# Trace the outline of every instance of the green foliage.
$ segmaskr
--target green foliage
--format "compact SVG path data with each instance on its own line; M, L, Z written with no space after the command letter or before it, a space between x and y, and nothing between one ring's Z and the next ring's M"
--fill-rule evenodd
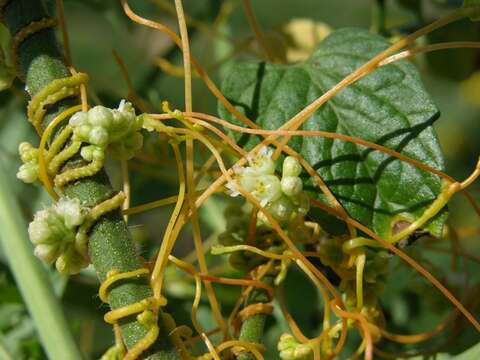
M10 360L27 358L32 360L44 358L39 342L36 336L33 321L28 315L27 311L22 301L21 296L12 279L8 276L6 271L1 271L0 276L0 359ZM35 353L34 348L41 353Z
M305 130L321 130L355 136L386 146L438 169L443 169L443 155L431 124L438 118L438 110L425 90L415 67L407 62L399 62L381 68L344 90L321 108L301 128ZM351 216L382 236L389 236L393 223L400 218L412 221L422 214L428 204L435 199L441 189L441 182L439 178L389 156L351 143L319 137L297 138L291 140L289 144L303 155L314 167ZM288 66L259 63L242 63L231 66L222 86L222 91L239 109L264 129L275 129L329 89L351 72L388 46L388 42L384 39L359 29L344 29L335 32L322 42L319 48L306 63ZM446 214L442 213L426 227L433 234L440 234ZM250 148L258 142L258 138L232 135L238 143ZM219 110L221 116L235 123L240 123L220 105Z

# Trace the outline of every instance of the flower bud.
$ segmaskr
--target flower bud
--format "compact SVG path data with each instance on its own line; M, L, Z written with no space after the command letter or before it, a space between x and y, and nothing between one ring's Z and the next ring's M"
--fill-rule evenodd
M16 177L26 183L34 183L38 178L39 172L39 168L38 164L28 163L20 166L18 173L17 171Z
M302 192L303 188L303 183L301 179L299 177L295 176L283 176L281 182L281 187L284 194L290 197L294 197L299 195Z
M277 221L283 222L288 221L293 213L293 204L289 199L283 196L278 199L274 201L268 206L267 210L270 211Z
M302 171L302 167L297 159L291 156L287 156L289 157L286 157L283 164L282 175L283 176L291 176L298 177Z
M108 142L109 138L109 133L103 127L97 126L93 128L92 128L89 134L89 143L99 146L106 146Z
M58 256L58 252L59 248L57 245L53 244L40 244L35 247L34 251L34 255L48 264L52 264Z
M88 111L88 119L89 123L95 126L99 126L104 128L108 128L112 123L113 122L113 118L112 111L109 109L103 106L96 106L94 107Z
M37 161L38 157L38 149L34 148L30 143L26 142L21 142L23 143L20 143L18 148L19 154L23 163L29 163L27 162Z
M283 360L313 360L313 352L311 347L307 344L300 344L292 335L288 334L283 334L280 338L277 348L280 353L280 358Z
M70 118L69 123L72 127L76 127L81 125L82 124L88 123L88 113L86 112L80 111L78 112L77 112Z

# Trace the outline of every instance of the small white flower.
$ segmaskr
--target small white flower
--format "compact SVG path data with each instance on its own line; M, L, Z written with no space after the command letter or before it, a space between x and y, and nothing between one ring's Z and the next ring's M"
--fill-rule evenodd
M264 175L257 178L254 189L251 193L260 203L262 207L266 206L270 202L278 199L281 195L281 189L280 180L274 175Z
M76 199L61 198L55 206L56 210L58 214L63 216L65 224L68 228L72 229L77 226L81 225L85 221L86 212L84 208L80 204L80 200Z
M225 184L225 188L228 189L228 195L230 195L232 197L236 197L240 195L240 192L238 192L237 187L236 183L235 185L235 180L231 181L229 181Z
M262 147L259 151L257 155L249 159L250 171L254 172L257 176L264 175L269 175L274 174L275 170L275 163L272 158L273 150L267 147Z

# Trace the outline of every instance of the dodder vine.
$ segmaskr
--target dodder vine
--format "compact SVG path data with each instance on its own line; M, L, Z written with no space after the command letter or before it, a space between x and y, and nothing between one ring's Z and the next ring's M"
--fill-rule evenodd
M403 251L409 240L423 236L441 237L447 202L461 191L479 212L477 204L465 190L480 176L480 165L461 183L442 173L442 160L431 125L436 113L412 65L393 63L417 53L456 47L480 47L471 43L455 43L415 48L415 39L466 16L477 19L480 11L478 1L466 1L464 8L419 30L389 47L385 41L365 32L343 30L329 36L308 63L291 66L261 63L237 65L226 78L221 92L190 53L186 18L181 0L174 0L181 37L164 25L136 15L125 0L120 1L126 15L135 22L166 33L184 53L185 111L171 110L168 103L163 104L164 114L136 114L132 105L122 100L117 110L99 106L88 109L87 75L75 71L68 50L64 60L58 51L51 27L58 22L47 16L42 1L14 0L2 5L3 15L14 39L12 49L19 78L25 77L29 95L28 116L40 137L39 148L23 142L19 148L23 164L17 176L28 183L41 182L57 203L37 213L29 229L36 255L65 273L75 273L92 262L102 282L99 291L101 300L112 306L104 320L115 327L116 345L104 355L108 358L135 359L139 357L217 359L233 356L240 360L263 358L262 332L276 298L293 335L285 334L278 341L279 356L285 360L332 358L342 353L349 330L355 327L363 338L353 356L373 359L373 352L389 356L375 345L383 338L405 344L427 341L446 326L425 334L403 335L388 332L379 301L391 253L396 254L438 288L479 332L480 324L463 304L428 271ZM142 129L166 138L174 154L179 178L178 196L123 211L125 216L175 202L158 254L151 262L140 263L122 215L125 197L129 198L129 181L125 176L125 193L113 191L103 170L106 155L118 158L124 166L142 147ZM227 230L210 250L213 255L229 254L229 264L244 274L243 280L210 275L197 211L212 194L219 192L247 200L227 210ZM312 339L304 335L285 305L283 281L291 266L299 267L319 290L323 301L323 331ZM164 295L167 266L176 266L195 280L195 293L190 316L198 338L188 326L176 324L174 319L160 309L168 303ZM413 189L413 202L423 202L421 207L391 191L381 171L404 164L419 190ZM192 66L218 101L221 118L193 111ZM193 238L199 269L171 254L180 233L188 222L192 223ZM242 294L226 322L211 282L243 287ZM337 156L358 156L365 172L381 170L365 188L359 181L355 167L335 169L335 160L327 153L335 151ZM203 329L196 316L204 285L218 329ZM346 224L343 234L330 234L310 210L315 206ZM243 4L257 39L268 59L274 59L248 0ZM195 149L199 144L212 154L200 172L195 170ZM381 209L361 209L361 203L374 191L382 196ZM221 173L202 192L196 187L215 163ZM360 117L375 118L393 131L410 133L399 140ZM408 90L418 103L404 104L393 95ZM354 184L342 184L335 171L342 176L351 172ZM198 355L192 345L199 339L208 351ZM129 97L138 108L145 108L132 88ZM209 336L219 330L224 340L215 344ZM331 282L326 269L333 270L340 285ZM376 102L391 102L376 114ZM227 152L235 159L232 166L221 154ZM69 46L66 31L61 20L66 50ZM61 1L57 1L58 16L63 20ZM357 60L347 61L349 48ZM393 203L401 210L387 213ZM394 127L403 115L407 123ZM351 109L356 110L355 119L349 119ZM425 155L416 147L426 146ZM318 163L332 161L323 168ZM339 123L346 118L348 127ZM217 125L225 127L227 135Z

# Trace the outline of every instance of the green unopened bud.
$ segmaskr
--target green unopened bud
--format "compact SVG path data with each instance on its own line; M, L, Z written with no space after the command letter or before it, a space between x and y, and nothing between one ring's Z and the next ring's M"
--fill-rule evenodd
M284 222L290 220L294 210L292 202L284 196L283 196L278 199L274 201L268 206L267 210L270 211L273 216L277 221Z
M38 149L34 148L30 143L26 142L22 142L21 144L20 142L18 149L22 162L26 163L29 162L33 161L37 161L38 157Z
M283 334L280 338L277 348L280 353L280 358L283 360L313 360L313 351L311 347L306 344L302 344L298 343L292 335L288 334Z
M35 247L34 251L34 255L36 256L48 264L52 264L59 255L59 252L60 248L58 245L54 244L40 244Z
M284 176L281 181L281 187L284 194L290 197L294 197L299 195L302 192L303 188L303 183L301 179L299 177L295 176Z
M109 128L113 121L113 116L111 110L103 106L96 106L94 107L88 111L88 121L93 125L99 126L105 128Z
M88 123L88 114L87 112L79 111L72 115L69 121L69 124L74 127L77 127L82 125Z
M38 164L34 163L29 163L21 165L16 175L16 177L26 183L34 183L38 178L39 172L39 168Z
M55 263L57 270L61 273L70 274L74 274L78 273L89 264L85 257L80 254L76 252L74 248L69 248L61 254L58 258Z
M99 126L95 126L97 127L92 128L89 134L89 143L99 146L104 146L108 144L109 138L109 134L105 128Z
M296 177L299 176L302 170L302 166L301 165L297 159L291 156L287 156L289 157L286 157L283 164L282 175L283 176L292 176Z
M26 183L34 183L38 178L39 173L38 156L38 149L34 148L30 143L26 142L21 142L18 149L21 160L24 164L20 166L19 170L16 175L18 179L22 180Z
M105 155L104 150L103 148L93 145L89 145L91 146L86 146L82 147L80 154L85 160L90 161L96 160L99 161L103 160Z

